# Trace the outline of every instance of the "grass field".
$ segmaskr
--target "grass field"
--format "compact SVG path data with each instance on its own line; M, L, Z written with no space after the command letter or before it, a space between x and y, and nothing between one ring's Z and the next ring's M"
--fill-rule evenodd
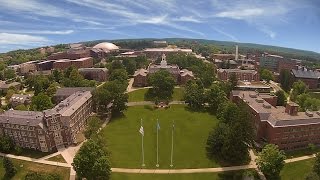
M57 162L66 163L66 162L62 155L60 153L59 155L52 157L46 160Z
M25 175L29 172L31 171L38 172L52 173L56 173L60 175L62 179L69 179L70 169L68 168L54 166L41 164L37 163L19 160L13 159L11 159L17 169L17 172L13 179L24 179ZM2 179L4 172L2 160L2 157L0 157L0 179Z
M145 95L148 90L149 89L138 89L140 90L133 91L129 93L128 92L129 97L128 102L134 102L143 101L147 101L147 98L146 100ZM172 100L180 101L183 100L184 94L184 88L175 88L172 96Z
M315 98L320 99L320 93L312 92L309 93L311 97Z
M141 161L142 157L141 152L141 136L138 131L140 127L140 118L143 118L144 134L145 160L146 168L155 168L156 162L156 119L158 118L160 123L159 138L159 160L160 168L169 168L170 162L171 142L172 120L175 120L174 143L174 168L188 168L211 167L217 167L220 165L215 162L208 160L206 156L205 146L209 131L216 125L217 121L216 117L207 113L193 112L186 110L186 107L182 105L175 105L167 109L154 109L150 106L141 106L129 107L124 116L112 119L112 121L102 130L102 134L106 141L111 152L111 162L113 167L133 168L137 168L141 167Z
M314 159L309 159L307 160L299 161L285 164L285 165L280 174L281 176L281 180L296 180L305 179L305 177L308 173L312 171L312 167L313 165Z
M225 173L204 173L184 174L134 174L116 173L112 173L111 178L111 180L151 180L149 179L156 180L223 180L238 179L242 179L243 175L249 173L255 176L256 178L257 174L254 170L248 170L244 171L233 171Z

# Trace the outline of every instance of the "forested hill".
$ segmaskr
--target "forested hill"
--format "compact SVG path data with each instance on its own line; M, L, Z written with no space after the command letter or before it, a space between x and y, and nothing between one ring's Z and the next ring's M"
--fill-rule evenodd
M122 48L135 49L141 49L153 46L153 40L163 40L167 41L170 45L176 45L180 47L191 48L197 53L201 53L204 55L208 55L211 53L235 53L235 45L239 45L239 52L243 54L250 53L255 53L260 54L266 52L283 56L289 58L305 60L314 66L320 67L320 54L315 52L295 49L282 47L273 46L256 44L248 43L241 43L225 41L221 41L200 39L171 38L157 39L148 38L146 39L130 39L108 40L101 40L80 42L88 46L93 46L98 43L106 41L114 43ZM25 50L18 50L0 54L0 60L4 60L8 64L10 65L33 60L45 59L48 54L44 55L40 55L36 47L35 49ZM62 51L68 47L65 45L61 44L54 46L57 51Z
M174 44L185 47L190 48L196 48L194 47L200 44L205 45L211 45L215 46L224 53L234 53L235 49L235 45L239 45L239 52L245 54L249 52L252 53L260 53L267 52L273 54L281 55L285 57L296 59L300 59L315 62L320 63L320 53L315 53L317 52L289 48L274 46L257 44L249 43L243 43L224 41L209 40L201 39L191 39L179 38L175 38L153 39L149 38L147 39L128 39L112 40L110 41L124 48L136 48L141 49L152 46L152 40L165 40L170 44ZM83 42L89 44L87 45L94 44L108 40L100 40L96 41Z

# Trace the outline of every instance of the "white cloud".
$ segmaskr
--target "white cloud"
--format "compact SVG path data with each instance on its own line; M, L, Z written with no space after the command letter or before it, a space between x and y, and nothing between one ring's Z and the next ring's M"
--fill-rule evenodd
M0 33L0 44L4 44L9 45L7 44L22 45L40 45L51 42L46 38L41 36L35 36L23 34L4 33L3 33Z
M202 23L203 21L192 16L182 16L178 18L174 18L173 21L182 22L189 22L198 23Z
M62 30L58 31L46 30L1 30L0 28L0 32L8 33L23 34L43 34L60 35L65 35L74 33L74 30Z
M265 10L260 8L256 8L252 9L245 9L235 10L225 11L218 13L214 16L219 17L220 17L236 19L242 19L251 18L256 16L260 16L264 14Z
M238 42L239 40L234 36L233 35L221 30L222 29L215 28L217 27L212 27L212 29L221 34L229 38L234 41Z
M43 3L40 1L32 0L28 0L27 2L23 0L0 0L1 5L0 9L6 11L10 10L10 13L14 12L18 14L22 12L40 16L52 17L57 18L68 18L73 21L78 22L82 22L90 24L98 24L100 23L95 21L91 18L87 16L80 16L82 15L72 13L65 9L57 7L47 3ZM27 14L23 14L24 17ZM32 17L35 18L37 17Z

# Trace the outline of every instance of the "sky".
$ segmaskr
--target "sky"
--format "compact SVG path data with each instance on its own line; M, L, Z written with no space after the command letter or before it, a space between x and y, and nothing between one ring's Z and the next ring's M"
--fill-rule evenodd
M163 38L194 38L264 44L308 50L320 53L320 0L53 0L0 0L0 52L6 52L12 50L33 48L43 46L92 40L110 39Z

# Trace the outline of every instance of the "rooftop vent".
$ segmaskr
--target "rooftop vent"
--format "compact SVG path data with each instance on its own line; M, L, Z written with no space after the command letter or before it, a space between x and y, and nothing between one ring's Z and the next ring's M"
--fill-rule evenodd
M314 112L306 111L305 114L309 117L313 117L314 114L312 113Z
M264 101L263 99L259 98L258 99L257 97L256 102L261 103L265 102Z
M320 111L315 112L318 113L316 114L320 116Z
M269 104L263 104L263 107L267 109L271 109L271 105Z

